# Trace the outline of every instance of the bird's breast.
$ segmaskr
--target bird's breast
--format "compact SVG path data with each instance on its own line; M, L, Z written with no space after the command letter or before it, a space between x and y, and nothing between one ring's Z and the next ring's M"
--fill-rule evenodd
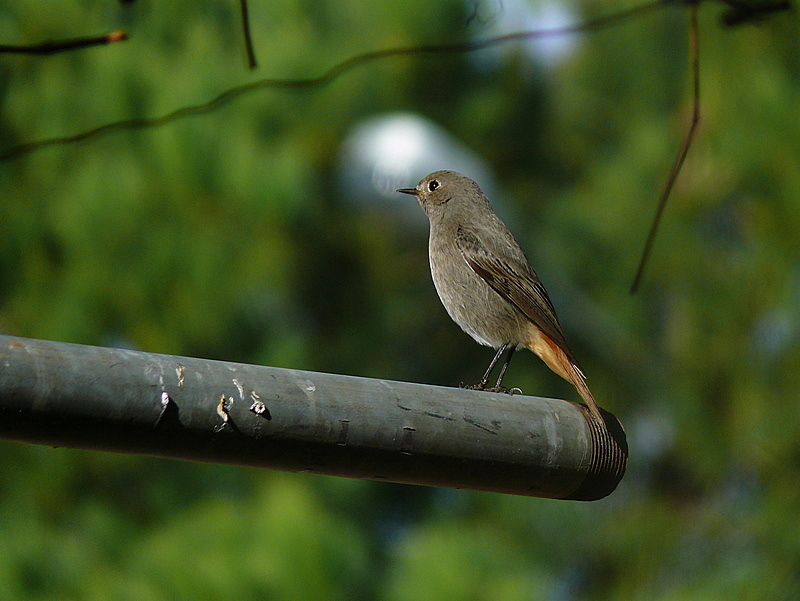
M429 257L432 278L439 297L449 315L460 327L480 344L497 348L507 342L518 343L522 341L522 325L521 314L514 306L499 295L477 274L470 268L457 246L454 238L449 242L432 236L429 247Z

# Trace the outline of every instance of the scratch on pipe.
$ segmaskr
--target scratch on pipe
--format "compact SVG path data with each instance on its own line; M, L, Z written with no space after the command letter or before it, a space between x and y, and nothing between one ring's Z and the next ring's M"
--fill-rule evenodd
M408 426L403 427L403 436L400 447L400 453L407 455L413 455L412 448L412 436L414 431L415 433L415 428Z
M271 420L271 415L266 405L263 401L258 393L254 391L250 391L250 396L253 401L249 409L250 411L259 416L263 417L268 420Z
M238 391L240 399L244 400L244 392L243 387L239 381L235 378L231 380L236 387Z
M456 419L452 417L448 416L441 415L437 413L428 411L425 411L424 414L430 417L432 417L449 421L456 421Z
M183 390L184 385L185 381L185 377L186 367L179 363L176 368L176 375L178 379L178 389Z
M222 424L218 425L214 430L216 432L222 431L229 422L230 418L229 411L234 402L233 397L227 397L223 394L221 396L216 409L217 413L222 419Z
M336 444L339 446L346 446L348 438L349 432L349 420L344 419L340 421L340 429L338 437Z
M158 427L167 411L171 403L171 399L168 393L164 390L161 391L160 399L161 409L159 415L154 424L154 429Z
M462 418L466 422L472 425L493 435L497 435L497 432L488 427L481 424L476 421L470 416L466 416Z

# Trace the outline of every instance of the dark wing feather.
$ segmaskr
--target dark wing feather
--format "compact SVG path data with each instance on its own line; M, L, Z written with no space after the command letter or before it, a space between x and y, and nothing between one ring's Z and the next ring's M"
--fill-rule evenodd
M515 266L488 250L474 234L460 226L456 235L456 243L469 267L501 296L515 306L547 336L560 347L575 366L579 367L566 341L552 304L545 289L533 270L527 264Z

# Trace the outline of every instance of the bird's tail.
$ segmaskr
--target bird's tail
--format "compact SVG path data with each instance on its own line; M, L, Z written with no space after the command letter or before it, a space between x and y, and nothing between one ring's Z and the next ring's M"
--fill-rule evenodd
M555 372L574 386L588 407L593 416L601 425L605 423L598 405L585 381L585 377L581 370L571 361L566 352L562 349L551 339L535 327L536 331L531 340L526 346L537 355Z
M575 387L589 408L593 415L601 425L605 423L599 407L585 381L585 377L579 368L573 364L570 364L571 372L572 377L567 378Z

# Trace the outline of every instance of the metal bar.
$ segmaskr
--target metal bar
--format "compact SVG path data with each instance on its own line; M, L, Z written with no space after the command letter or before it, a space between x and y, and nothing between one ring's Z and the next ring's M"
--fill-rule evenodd
M39 444L94 449L359 478L564 499L595 500L612 493L623 476L628 457L623 428L611 414L606 413L606 429L594 422L583 405L560 400L501 394L234 363L12 337L0 335L0 438Z

